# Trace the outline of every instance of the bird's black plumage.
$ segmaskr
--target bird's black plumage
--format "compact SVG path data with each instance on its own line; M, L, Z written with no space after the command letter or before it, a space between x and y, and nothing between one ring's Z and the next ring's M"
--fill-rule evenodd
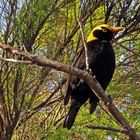
M113 36L113 32L112 31L104 27L99 30L97 29L92 33L94 37L98 38L97 39L88 41L87 44L87 51L89 63L89 66L91 70L93 75L95 75L97 80L105 91L110 82L114 72L115 66L115 55L112 47L109 41L111 40ZM64 124L63 126L69 129L70 129L73 124L77 114L81 106L89 99L90 105L90 113L93 113L96 108L97 104L99 100L90 88L86 83L75 76L70 76L67 84L67 88L66 95L64 101L65 106L68 102L70 97L71 97L71 103L69 111L65 119ZM85 52L84 48L82 48L79 53L74 65L77 68L84 70L86 67Z

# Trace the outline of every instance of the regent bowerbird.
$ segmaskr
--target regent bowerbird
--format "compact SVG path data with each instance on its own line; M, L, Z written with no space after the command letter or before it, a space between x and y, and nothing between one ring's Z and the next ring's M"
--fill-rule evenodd
M123 30L125 28L123 27L113 27L107 24L103 24L94 28L93 29L89 35L86 42L87 48L88 63L92 74L96 77L96 79L100 84L105 91L110 82L112 78L115 68L115 56L114 51L110 43L114 35L114 33L116 33ZM66 94L64 100L64 104L67 105L71 97L71 101L70 108L66 117L64 121L64 123L63 127L70 129L72 126L75 120L77 114L81 106L89 99L90 107L89 111L91 115L92 114L96 108L97 105L99 101L98 97L96 96L86 82L82 81L77 77L72 75L69 79L67 86ZM78 68L82 70L86 69L85 49L82 47L75 62L74 67Z

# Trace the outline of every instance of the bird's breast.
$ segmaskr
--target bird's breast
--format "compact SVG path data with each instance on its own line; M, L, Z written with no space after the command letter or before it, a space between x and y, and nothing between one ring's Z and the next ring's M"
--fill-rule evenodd
M112 48L108 48L106 49L105 49L100 53L96 55L96 58L90 56L89 58L90 58L89 62L90 62L89 64L90 68L95 76L96 76L97 81L101 84L104 89L107 87L113 75L115 67L115 56L114 52ZM91 60L94 59L94 61Z

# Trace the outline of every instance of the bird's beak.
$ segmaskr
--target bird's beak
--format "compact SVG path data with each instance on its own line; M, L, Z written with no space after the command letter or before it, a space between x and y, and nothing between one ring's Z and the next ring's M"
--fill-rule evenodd
M126 27L112 27L112 32L118 32L126 29L124 28Z

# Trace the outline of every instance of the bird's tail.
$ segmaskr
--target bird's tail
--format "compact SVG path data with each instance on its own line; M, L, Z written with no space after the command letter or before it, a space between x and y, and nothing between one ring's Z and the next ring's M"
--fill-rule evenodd
M95 103L91 103L90 106L89 113L92 114L95 110L97 106L97 102L93 102Z
M81 106L81 105L78 104L80 103L77 103L72 105L71 104L70 109L64 121L63 127L69 129L71 128L75 120L77 114Z
M89 103L90 101L90 106L89 113L92 114L95 110L99 101L100 100L96 97L92 98L91 97Z

